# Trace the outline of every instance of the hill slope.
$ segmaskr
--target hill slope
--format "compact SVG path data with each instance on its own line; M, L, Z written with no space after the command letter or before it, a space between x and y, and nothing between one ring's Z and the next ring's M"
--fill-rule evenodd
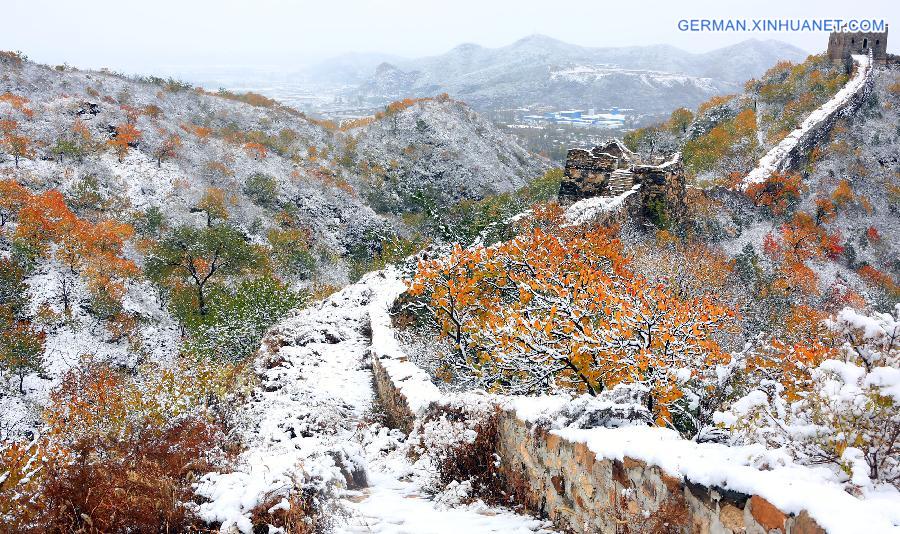
M257 315L247 303L257 298L278 308L299 303L304 295L344 285L369 267L384 241L401 240L421 231L398 216L420 207L405 204L373 205L371 172L363 173L358 162L391 169L396 187L383 190L411 195L424 190L445 204L515 190L546 171L547 163L519 147L461 103L442 99L422 102L370 120L349 132L313 120L262 95L205 92L171 80L126 78L118 74L41 66L4 52L0 59L0 136L3 140L0 156L0 213L0 254L4 275L0 306L41 336L41 364L21 370L22 394L15 393L13 372L2 368L2 434L26 431L34 424L49 387L72 366L87 356L130 368L149 362L164 362L202 345L215 352L239 350L231 355L238 359L258 347L258 337L285 309ZM116 232L106 250L128 273L108 312L97 307L98 290L89 268L67 266L61 259L70 245L76 252L93 250L92 236L106 227ZM160 255L191 248L209 251L178 278ZM220 252L239 249L254 259L237 269L217 271ZM45 231L23 237L22 206L44 217ZM203 278L208 268L209 285L185 291ZM213 346L198 338L200 332L213 332ZM69 238L70 228L83 229ZM215 240L229 243L223 250Z

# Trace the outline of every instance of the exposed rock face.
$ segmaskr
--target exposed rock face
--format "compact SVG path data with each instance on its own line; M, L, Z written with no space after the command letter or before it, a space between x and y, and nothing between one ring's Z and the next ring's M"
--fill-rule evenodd
M565 205L592 197L614 197L624 194L636 185L640 185L640 195L641 213L655 222L661 217L678 220L685 212L685 179L680 154L676 153L663 160L642 161L640 156L632 152L619 141L614 139L590 150L572 149L568 152L564 178L560 186L559 201Z

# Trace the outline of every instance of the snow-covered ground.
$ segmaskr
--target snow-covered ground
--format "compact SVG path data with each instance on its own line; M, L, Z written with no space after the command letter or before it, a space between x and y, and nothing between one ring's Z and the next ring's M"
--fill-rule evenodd
M858 67L854 75L841 90L807 117L800 126L793 131L761 158L758 165L744 179L742 184L745 188L754 183L762 182L769 178L773 172L781 170L785 159L799 142L812 130L817 127L843 106L859 91L864 87L866 79L870 74L871 66L869 57L864 55L852 55L853 60Z
M581 200L573 204L567 208L564 215L567 221L574 225L579 225L587 223L623 208L627 199L632 195L637 193L640 188L640 184L634 186L629 190L619 195L612 197L597 196Z
M242 413L243 438L250 447L241 457L236 472L206 475L197 486L197 493L208 500L199 510L204 520L222 522L222 531L252 532L250 511L261 503L286 495L295 487L312 485L336 500L334 530L339 533L403 533L502 532L506 533L547 532L545 522L479 503L464 505L431 495L425 488L429 479L425 463L410 460L403 446L405 435L377 424L373 416L374 393L369 365L369 313L372 308L387 308L404 287L395 271L368 274L363 280L284 320L270 336L257 363L262 383ZM347 490L346 473L366 479L365 487Z

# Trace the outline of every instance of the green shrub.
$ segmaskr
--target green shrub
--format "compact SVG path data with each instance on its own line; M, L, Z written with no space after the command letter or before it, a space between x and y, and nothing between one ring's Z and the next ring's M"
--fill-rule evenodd
M244 187L244 192L256 204L263 207L272 208L277 205L278 197L278 183L274 177L260 173L256 173L249 177Z
M218 288L211 294L208 311L205 315L196 314L191 316L186 327L188 339L185 345L186 352L197 357L237 362L251 356L257 349L266 330L293 308L300 304L301 298L272 276L262 276L257 278L244 280L233 290Z

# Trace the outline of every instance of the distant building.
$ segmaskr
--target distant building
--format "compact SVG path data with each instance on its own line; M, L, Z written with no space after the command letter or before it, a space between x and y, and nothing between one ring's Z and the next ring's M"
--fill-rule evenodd
M871 53L874 64L886 64L888 60L887 48L888 28L885 24L885 32L834 32L830 34L827 52L827 57L834 62L849 66L851 62L851 55L857 54L864 55Z

